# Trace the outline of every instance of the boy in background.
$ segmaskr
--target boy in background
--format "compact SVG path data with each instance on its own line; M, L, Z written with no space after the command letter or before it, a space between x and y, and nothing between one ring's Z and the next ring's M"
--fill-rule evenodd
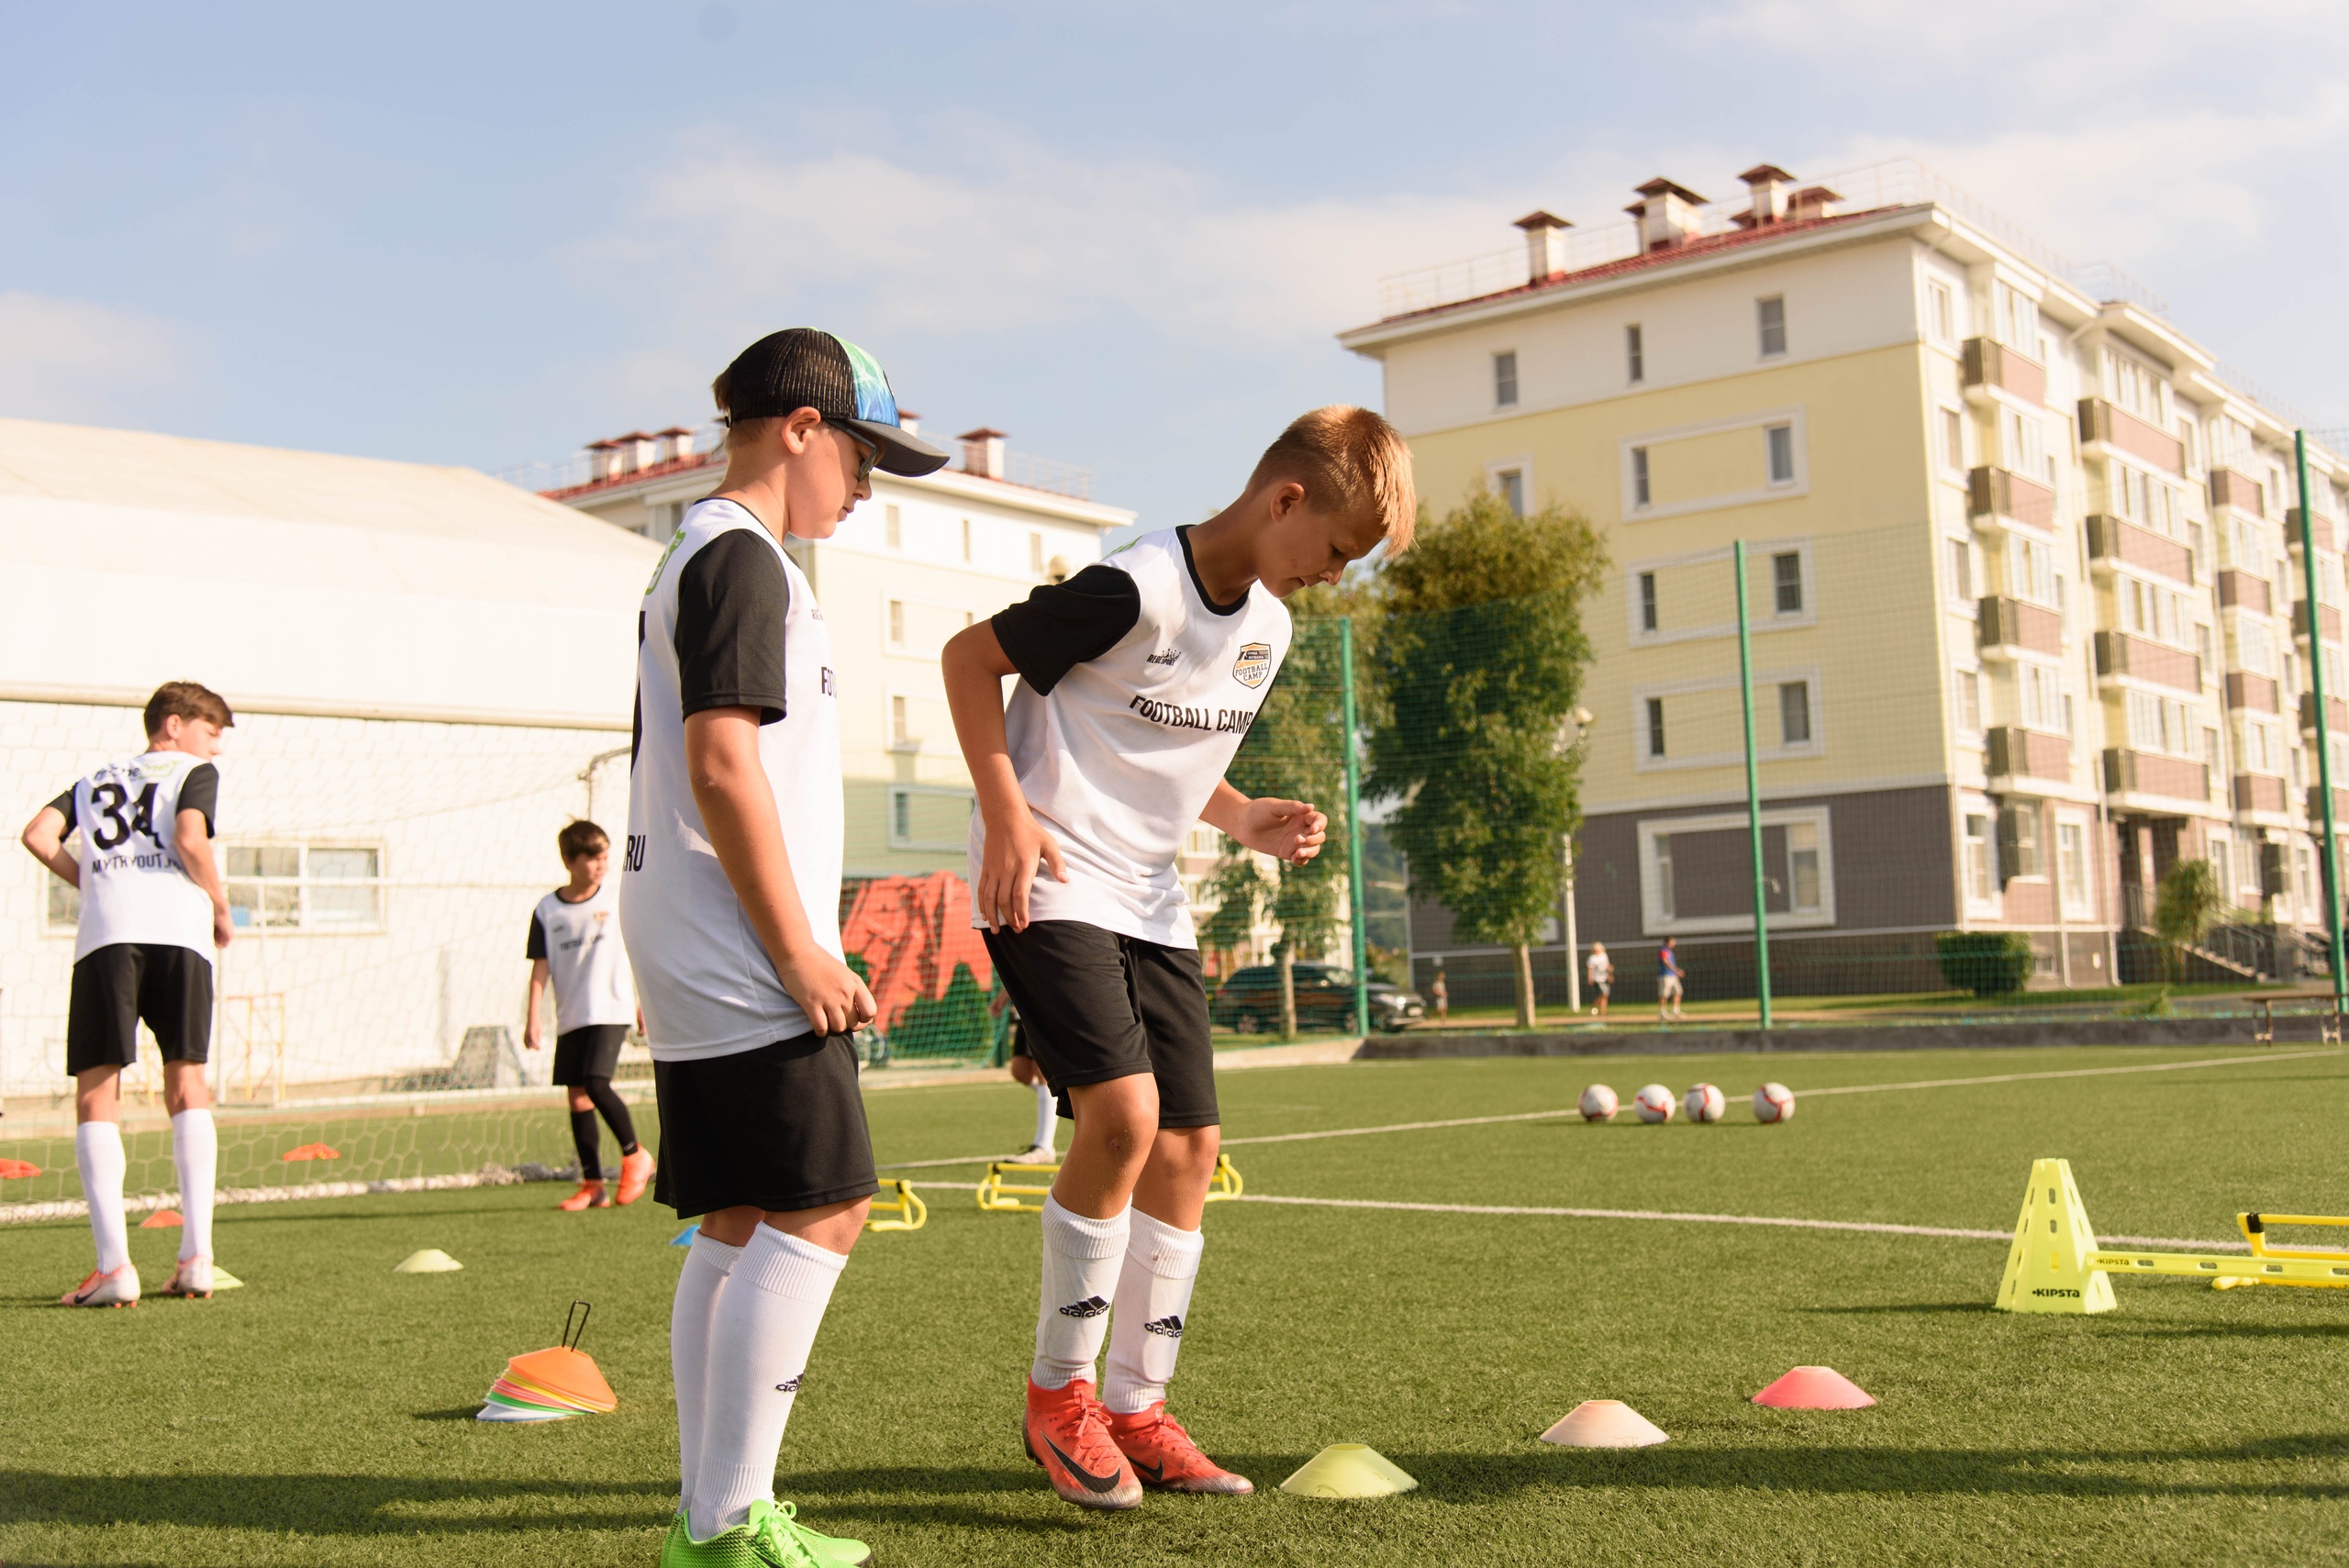
M526 1048L535 1052L543 1045L541 995L551 984L557 1031L551 1083L567 1088L572 1129L580 1162L581 1186L558 1207L569 1212L613 1206L602 1173L597 1111L609 1125L621 1151L618 1203L625 1207L637 1200L654 1173L654 1162L637 1141L630 1114L610 1084L629 1026L640 1023L618 923L618 891L607 880L609 837L595 823L582 819L571 822L558 833L558 845L570 882L542 897L533 913L525 953L531 964L524 1036Z
M1594 997L1590 1009L1597 1016L1605 1017L1610 997L1613 965L1603 943L1594 942L1586 962L1586 976L1588 987Z
M1011 1046L1008 1065L1013 1080L1031 1088L1037 1099L1034 1129L1030 1146L1009 1159L1021 1163L1053 1163L1058 1158L1054 1146L1057 1125L1056 1097L1035 1060L1015 1007L1011 1015Z
M165 1295L208 1299L214 1291L211 1235L217 1155L205 1067L208 1057L214 988L213 952L232 940L231 916L213 850L219 776L213 762L234 716L220 696L195 682L171 682L156 689L144 709L147 748L135 757L99 767L40 809L20 836L28 851L82 895L69 1005L67 1069L76 1084L76 1161L96 1251L96 1268L60 1303L90 1307L136 1306L141 1284L128 1255L123 1189L127 1162L118 1124L118 1074L136 1061L138 1025L145 1020L160 1048L184 1224L177 1264ZM81 839L72 851L62 841L78 828Z
M1675 939L1667 936L1659 951L1658 966L1659 1018L1661 1021L1675 1021L1680 1018L1686 975L1676 957Z
M970 841L974 912L1035 1059L1076 1130L1043 1211L1041 1290L1022 1429L1029 1451L1062 1499L1097 1509L1136 1507L1143 1483L1188 1492L1249 1494L1252 1483L1215 1464L1167 1413L1165 1402L1202 1253L1201 1213L1220 1146L1208 1012L1196 939L1174 860L1188 824L1202 819L1250 849L1300 865L1320 852L1328 818L1307 802L1244 797L1222 778L1290 645L1286 596L1311 583L1329 583L1382 542L1397 551L1408 543L1417 512L1407 446L1383 417L1361 408L1328 407L1298 417L1264 454L1240 499L1204 524L1146 534L1111 557L956 635L942 656L949 706L979 797ZM1106 1404L1093 1396L1104 1333L1110 1340ZM1000 680L1019 675L1007 715Z

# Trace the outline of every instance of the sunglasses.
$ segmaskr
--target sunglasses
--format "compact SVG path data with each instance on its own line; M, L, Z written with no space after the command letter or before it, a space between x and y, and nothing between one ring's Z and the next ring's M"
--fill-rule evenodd
M855 481L860 486L869 481L882 452L877 444L868 441L854 432L836 424L832 427L857 445L863 455L856 472Z

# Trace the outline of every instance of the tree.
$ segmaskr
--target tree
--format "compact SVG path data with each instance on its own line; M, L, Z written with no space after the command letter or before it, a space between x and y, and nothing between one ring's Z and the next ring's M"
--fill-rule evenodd
M1584 517L1555 505L1521 517L1498 497L1474 493L1381 573L1383 610L1374 657L1381 701L1371 738L1368 795L1396 803L1386 831L1406 857L1413 894L1451 909L1458 937L1514 949L1519 1024L1531 1029L1536 1018L1530 950L1538 929L1556 913L1563 888L1560 846L1579 825L1578 760L1558 743L1562 727L1577 702L1592 651L1579 613L1608 565L1604 544Z
M2164 943L2165 968L2170 980L2177 979L2181 967L2181 949L2199 944L2226 901L2213 868L2207 860L2179 860L2157 884L2154 928Z

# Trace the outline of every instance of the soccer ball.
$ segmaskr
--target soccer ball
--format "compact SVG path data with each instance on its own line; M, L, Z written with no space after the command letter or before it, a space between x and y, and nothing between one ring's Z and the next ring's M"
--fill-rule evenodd
M1618 1098L1612 1088L1602 1084L1595 1084L1586 1088L1581 1095L1579 1105L1580 1113L1586 1121L1610 1121L1618 1115L1619 1106Z
M1720 1089L1709 1083L1700 1083L1687 1090L1685 1099L1686 1113L1692 1122L1711 1123L1720 1120L1725 1111L1725 1100Z
M1635 1098L1635 1108L1641 1121L1649 1124L1667 1123L1673 1117L1675 1103L1672 1091L1659 1084L1652 1084L1641 1088Z
M1754 1092L1753 1098L1753 1114L1757 1121L1767 1124L1788 1120L1795 1113L1795 1098L1789 1090L1780 1084L1767 1082Z

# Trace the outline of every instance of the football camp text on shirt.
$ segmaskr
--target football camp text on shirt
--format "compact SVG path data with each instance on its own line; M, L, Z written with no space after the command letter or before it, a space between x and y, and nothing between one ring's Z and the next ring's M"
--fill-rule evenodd
M617 883L607 878L588 898L573 903L551 891L534 909L525 957L548 962L559 1034L595 1025L632 1025L635 1019L635 998L617 920L618 903Z
M725 707L751 707L760 713L759 754L775 805L794 877L815 940L836 958L843 957L838 926L844 827L838 711L828 631L807 579L757 519L732 501L705 500L689 508L655 570L640 612L636 727L620 904L621 924L651 1053L658 1060L678 1061L738 1053L808 1033L810 1023L785 987L716 855L690 786L685 750L685 719L693 713Z
M101 947L127 943L181 946L213 959L213 908L209 897L190 878L179 856L174 830L181 810L200 810L212 837L217 813L218 773L214 764L179 751L152 751L99 768L50 803L66 817L66 832L82 829L78 847L81 906L74 952L75 962Z
M1059 585L1042 587L992 618L998 643L1020 676L1006 712L1008 751L1024 795L1040 825L1058 841L1070 880L1064 884L1041 873L1030 887L1030 914L1034 920L1075 920L1171 947L1197 947L1188 905L1174 868L1181 840L1208 802L1253 720L1290 645L1291 622L1285 606L1259 584L1230 605L1209 600L1191 559L1187 528L1151 533ZM968 843L974 907L985 840L984 820L974 812Z

